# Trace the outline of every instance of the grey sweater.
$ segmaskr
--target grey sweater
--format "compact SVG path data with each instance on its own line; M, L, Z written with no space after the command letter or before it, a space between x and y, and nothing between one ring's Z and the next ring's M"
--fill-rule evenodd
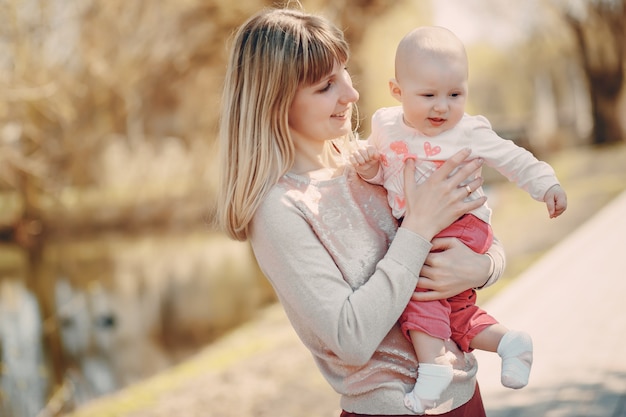
M250 240L260 267L273 286L293 327L312 355L323 376L341 396L341 407L348 411L364 414L410 414L403 404L403 395L411 389L416 379L417 362L413 348L401 333L397 321L415 289L421 268L432 245L418 235L398 226L387 203L386 194L382 187L365 183L349 165L343 175L326 181L316 181L290 174L285 175L271 191L255 214L251 227ZM449 343L450 355L456 355L454 380L442 397L437 408L428 413L438 414L451 410L468 401L474 393L477 366L473 355L461 353L454 344ZM504 267L503 249L496 243L489 251L495 261L494 281L500 276Z

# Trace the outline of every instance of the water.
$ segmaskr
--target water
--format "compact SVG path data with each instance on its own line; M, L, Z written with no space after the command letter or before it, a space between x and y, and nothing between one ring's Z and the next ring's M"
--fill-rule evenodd
M37 417L44 410L51 415L60 410L67 411L93 398L111 393L178 363L228 330L247 320L262 306L274 300L271 289L257 268L249 245L229 240L222 235L205 232L193 234L107 235L78 240L50 242L38 251L28 252L16 247L0 245L0 416L5 417Z

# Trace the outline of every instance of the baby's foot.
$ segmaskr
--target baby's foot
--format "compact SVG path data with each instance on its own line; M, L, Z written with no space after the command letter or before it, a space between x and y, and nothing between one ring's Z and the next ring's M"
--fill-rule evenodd
M406 407L417 414L424 414L425 410L433 408L444 390L448 387L453 377L453 370L451 365L444 365L421 363L418 367L418 377L414 389L405 395L404 402Z
M528 384L529 376L533 359L533 349L532 340L526 332L510 331L504 335L497 348L497 352L502 359L501 382L505 387L516 389L522 388Z
M405 394L404 403L407 408L413 412L419 415L424 414L426 408L431 408L435 406L435 401L431 400L430 401L422 400L416 395L414 391Z

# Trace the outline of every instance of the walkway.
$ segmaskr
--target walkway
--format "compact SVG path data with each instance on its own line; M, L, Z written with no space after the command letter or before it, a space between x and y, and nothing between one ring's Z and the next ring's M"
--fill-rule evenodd
M573 233L483 307L510 328L523 329L532 335L535 347L533 368L529 385L518 391L503 388L499 382L500 359L494 353L476 352L479 363L479 381L489 417L626 417L626 193L623 193L596 215Z

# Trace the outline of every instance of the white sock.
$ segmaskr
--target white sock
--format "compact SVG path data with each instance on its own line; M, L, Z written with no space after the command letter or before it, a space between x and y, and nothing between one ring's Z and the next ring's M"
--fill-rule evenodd
M404 403L407 408L418 414L423 414L426 409L434 407L436 402L452 380L453 376L453 369L451 365L443 365L424 363L418 365L418 377L413 390L405 395Z
M533 359L533 350L532 339L527 333L518 331L508 331L503 337L500 342L497 349L498 355L502 358L501 381L504 386L509 388L516 389L522 388L528 384L529 376Z

